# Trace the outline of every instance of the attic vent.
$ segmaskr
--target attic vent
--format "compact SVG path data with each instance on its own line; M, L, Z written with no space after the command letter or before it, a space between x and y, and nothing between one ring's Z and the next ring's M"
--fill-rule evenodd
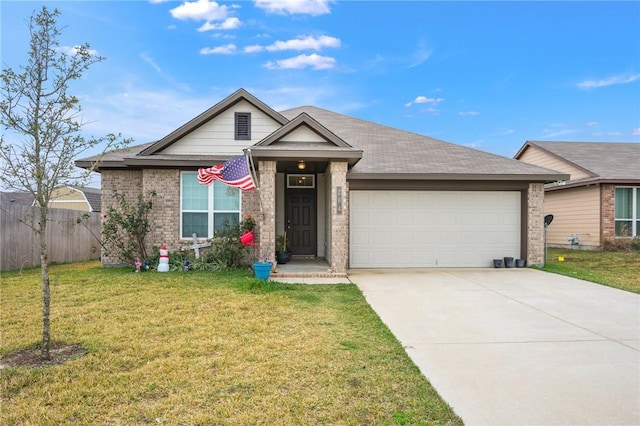
M235 140L251 140L251 113L245 112L235 112Z

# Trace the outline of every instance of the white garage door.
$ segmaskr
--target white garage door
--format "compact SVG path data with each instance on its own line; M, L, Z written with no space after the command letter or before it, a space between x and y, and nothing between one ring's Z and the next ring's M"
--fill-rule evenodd
M494 259L500 259L506 256L520 258L520 193L516 191L419 191L355 190L350 192L350 268L412 267L491 267Z

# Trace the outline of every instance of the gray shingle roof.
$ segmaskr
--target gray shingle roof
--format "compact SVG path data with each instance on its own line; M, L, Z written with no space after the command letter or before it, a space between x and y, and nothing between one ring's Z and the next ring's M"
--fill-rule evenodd
M539 175L548 174L559 175L557 172L504 157L405 131L310 106L304 106L281 112L285 117L291 119L304 111L351 146L364 151L363 158L351 169L350 174L441 174L480 175Z
M1 199L0 204L5 204L13 203L23 205L33 205L34 198L32 194L28 192L1 192L0 195Z
M101 212L101 190L99 189L87 187L73 187L80 191L84 194L93 212Z
M640 180L640 143L588 142L562 142L528 141L527 144L538 147L570 162L586 170L598 178L609 180Z
M354 149L363 151L362 157L349 172L350 178L358 178L449 179L471 179L549 181L565 179L566 175L558 172L512 159L401 130L311 106L303 106L278 113L284 118L292 121L301 114L305 113ZM101 159L101 167L154 166L166 161L175 164L194 166L194 156L189 156L190 163L178 155L170 155L158 152L148 156L144 154L149 150L153 150L153 142L107 153ZM79 167L89 167L98 156L75 161ZM286 145L274 144L274 149L285 149ZM196 160L202 162L207 156L199 156Z

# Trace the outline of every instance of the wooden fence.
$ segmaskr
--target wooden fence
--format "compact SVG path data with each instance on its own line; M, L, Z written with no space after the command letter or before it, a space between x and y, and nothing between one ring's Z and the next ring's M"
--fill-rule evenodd
M50 209L47 227L49 262L65 263L98 259L101 251L98 238L100 234L101 222L101 214L63 209ZM40 265L40 247L39 238L25 222L31 224L37 224L40 212L38 208L28 206L3 203L0 207L0 270L11 270ZM91 215L83 224L77 221L85 214Z

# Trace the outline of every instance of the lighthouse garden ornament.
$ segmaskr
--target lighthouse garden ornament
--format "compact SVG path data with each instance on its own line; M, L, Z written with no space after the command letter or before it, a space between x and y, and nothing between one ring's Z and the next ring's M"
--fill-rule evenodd
M167 247L164 244L160 249L160 254L159 263L157 269L158 272L168 272L169 270L169 260Z

